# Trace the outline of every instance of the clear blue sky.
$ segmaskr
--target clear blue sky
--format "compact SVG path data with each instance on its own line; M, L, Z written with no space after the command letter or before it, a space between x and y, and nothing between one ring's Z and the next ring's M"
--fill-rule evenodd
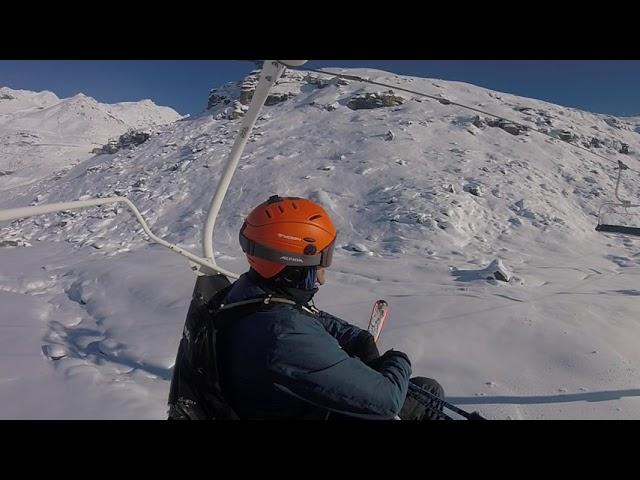
M323 60L308 62L309 67L361 67L382 69L400 74L467 82L503 92L545 100L550 102L594 112L618 115L640 115L640 60L571 60L529 60L523 61L501 60L436 60ZM162 61L88 61L84 60L70 61L0 61L0 85L16 89L49 90L61 97L69 97L81 92L104 102L134 101L149 98L158 104L170 106L182 114L201 112L205 107L209 90L226 82L239 80L253 68L252 62L223 60L215 61L170 60Z

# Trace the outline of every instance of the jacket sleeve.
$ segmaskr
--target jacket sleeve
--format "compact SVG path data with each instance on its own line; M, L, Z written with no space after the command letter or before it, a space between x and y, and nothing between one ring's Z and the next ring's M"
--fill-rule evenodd
M328 313L321 310L318 315L318 319L328 333L336 339L342 348L350 354L358 349L359 344L364 336L371 336L367 331L362 329Z
M392 419L400 412L406 397L411 370L410 361L404 353L393 351L391 355L386 355L377 371L370 368L358 359L350 357L339 345L334 337L327 335L319 325L317 331L311 331L286 333L279 336L277 347L272 354L269 363L269 368L272 373L275 388L315 406L346 415L370 419Z

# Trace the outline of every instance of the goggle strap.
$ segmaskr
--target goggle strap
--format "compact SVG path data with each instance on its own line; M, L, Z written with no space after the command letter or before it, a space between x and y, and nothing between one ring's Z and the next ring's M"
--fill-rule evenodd
M329 266L324 264L330 259L329 250L333 247L333 243L326 249L319 253L311 255L298 254L275 249L261 245L247 238L241 229L239 237L241 248L246 254L277 263L289 266Z

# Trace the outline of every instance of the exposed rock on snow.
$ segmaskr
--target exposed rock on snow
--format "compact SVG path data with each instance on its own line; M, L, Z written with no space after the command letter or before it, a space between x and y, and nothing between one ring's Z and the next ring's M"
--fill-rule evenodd
M370 109L374 109L386 107L393 107L401 105L405 102L404 98L394 94L392 90L386 92L366 93L354 95L347 104L347 107L353 110Z
M505 267L501 259L496 259L487 267L487 271L491 272L496 280L505 282L509 282L513 276L510 270Z
M92 153L99 154L114 154L122 149L140 145L147 141L151 137L151 133L148 131L142 131L130 130L116 139L110 141L102 147L93 150Z

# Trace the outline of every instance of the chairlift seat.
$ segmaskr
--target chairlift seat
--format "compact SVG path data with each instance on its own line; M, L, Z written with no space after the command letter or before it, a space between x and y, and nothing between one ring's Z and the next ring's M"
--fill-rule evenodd
M602 224L598 224L595 229L595 230L600 232L617 233L623 234L630 235L640 236L640 227L632 227L620 225Z

